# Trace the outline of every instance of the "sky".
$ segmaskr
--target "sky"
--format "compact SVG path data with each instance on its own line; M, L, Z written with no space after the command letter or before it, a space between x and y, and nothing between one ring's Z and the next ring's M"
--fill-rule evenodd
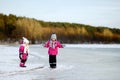
M23 16L31 18L34 18L38 20L48 21L55 22L65 22L74 23L90 25L98 27L99 26L101 26L113 28L119 28L120 30L120 0L0 0L0 13L7 14L5 15L13 14L17 16Z

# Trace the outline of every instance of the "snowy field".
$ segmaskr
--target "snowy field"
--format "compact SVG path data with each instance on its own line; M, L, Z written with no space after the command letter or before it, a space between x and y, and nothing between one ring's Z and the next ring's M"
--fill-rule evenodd
M49 49L44 48L40 45L30 45L30 51L27 62L26 63L27 68L23 68L19 67L19 56L18 52L19 44L18 46L14 45L0 45L0 80L120 80L120 44L105 44L107 45L99 44L101 45L95 44L81 44L77 45L73 44L66 44L64 49L59 49L59 54L57 57L57 68L55 69L50 69L49 66L48 61L48 57L47 50Z

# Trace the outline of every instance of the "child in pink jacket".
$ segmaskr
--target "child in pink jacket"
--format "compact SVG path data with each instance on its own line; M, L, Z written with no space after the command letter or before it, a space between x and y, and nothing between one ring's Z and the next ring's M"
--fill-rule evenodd
M27 58L29 51L29 41L25 38L23 37L22 41L20 42L19 53L20 63L20 67L26 67L25 64L27 60Z
M58 48L63 48L63 46L59 43L61 42L57 41L57 37L55 33L54 32L51 36L51 39L47 42L45 43L44 47L49 48L48 50L49 58L49 62L50 68L56 68L56 61L57 63L56 59L56 55L58 54Z

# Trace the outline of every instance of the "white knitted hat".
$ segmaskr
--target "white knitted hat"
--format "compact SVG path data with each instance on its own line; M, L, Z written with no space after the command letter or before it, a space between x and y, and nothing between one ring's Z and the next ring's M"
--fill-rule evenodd
M54 33L51 35L51 39L57 39L57 35Z
M29 43L29 40L27 38L23 37L23 43Z

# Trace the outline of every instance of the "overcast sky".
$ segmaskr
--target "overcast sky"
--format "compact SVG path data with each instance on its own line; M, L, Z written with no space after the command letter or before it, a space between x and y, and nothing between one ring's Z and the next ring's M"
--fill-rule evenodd
M63 22L78 23L90 25L95 26L103 26L113 28L119 28L120 30L120 0L0 0L0 13L7 14L15 14L17 16L25 16L30 18L34 18L40 20L46 21Z

